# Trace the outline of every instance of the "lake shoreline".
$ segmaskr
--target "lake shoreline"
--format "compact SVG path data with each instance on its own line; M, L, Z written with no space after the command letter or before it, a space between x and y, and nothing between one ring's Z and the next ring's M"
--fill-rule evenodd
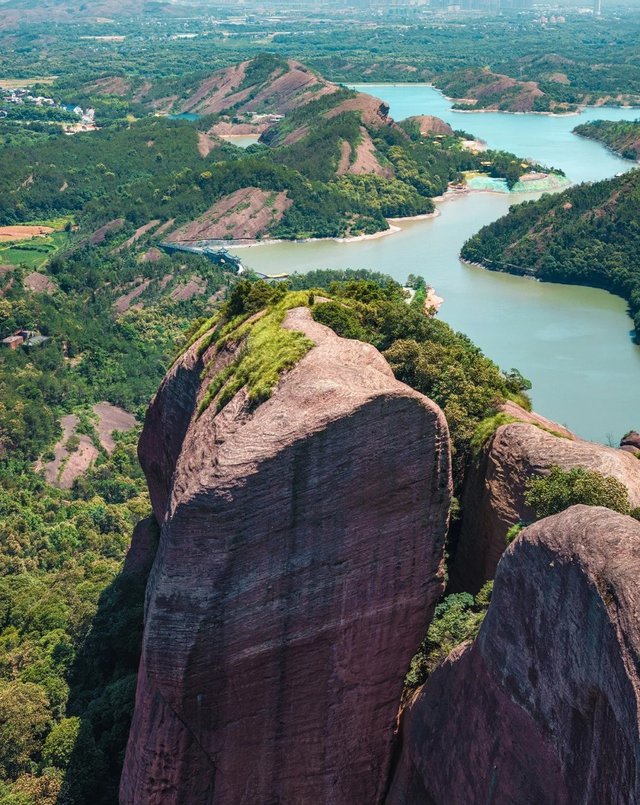
M433 212L411 216L385 218L390 225L388 229L373 233L342 237L307 238L299 239L268 239L240 244L229 244L229 248L242 249L281 244L301 244L331 242L346 244L375 240L395 234L402 231L402 227L395 225L404 222L421 221L436 218L441 214L436 208ZM434 203L439 199L433 198Z
M640 393L640 349L629 336L633 325L625 299L595 288L540 281L510 273L466 265L459 259L463 244L483 227L507 214L509 206L541 196L541 192L509 193L466 189L446 192L433 200L441 214L432 220L396 222L402 233L396 237L344 246L334 243L307 243L296 249L284 242L271 248L239 253L255 271L266 274L306 272L322 269L368 269L387 274L404 286L410 273L422 276L445 301L438 316L473 340L496 364L507 369L514 365L532 381L535 407L544 415L567 426L583 438L606 443L611 433L616 441L625 431L638 426L637 400ZM439 92L414 85L399 88L361 87L362 91L385 98L390 105L390 114L398 120L418 114L433 114L456 128L468 128L493 149L510 151L540 163L562 169L572 183L601 181L635 166L596 142L571 134L576 123L595 119L626 120L638 117L636 110L600 107L578 119L537 115L469 115L462 127Z

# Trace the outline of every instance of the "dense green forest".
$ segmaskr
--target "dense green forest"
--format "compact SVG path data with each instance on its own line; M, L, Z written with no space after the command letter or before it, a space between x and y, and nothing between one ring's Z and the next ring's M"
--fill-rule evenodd
M640 229L638 225L638 212L640 208L640 170L634 170L620 177L591 184L583 184L561 193L512 207L508 215L483 228L464 245L461 256L468 261L480 263L490 269L534 276L543 280L598 287L628 299L636 330L640 334Z
M580 125L574 129L574 133L602 143L625 158L636 161L640 160L640 119L635 121L607 121L599 120Z
M87 245L52 259L46 269L58 288L51 294L33 293L22 287L22 268L15 268L12 284L1 291L0 319L4 333L26 325L51 337L49 342L37 348L1 351L0 362L0 802L4 805L41 805L48 803L114 803L134 693L141 629L145 571L120 573L135 524L151 511L136 451L137 429L119 437L111 455L100 446L91 405L104 399L138 415L139 420L189 326L211 311L210 296L235 280L207 260L186 255L140 263L130 249L114 254L112 240L97 246ZM60 432L59 417L73 412L79 419L78 433L86 433L99 450L94 466L67 491L48 485L34 468L36 458L47 460ZM114 303L133 286L146 288L135 300L140 306L115 315ZM200 294L188 300L175 293L194 277L200 278Z
M110 75L134 78L134 88L150 81L156 98L167 96L169 87L181 82L184 88L195 86L194 64L202 77L217 68L227 66L267 48L283 56L299 58L337 82L430 81L439 86L454 72L463 68L485 68L520 81L535 81L544 96L538 108L596 102L600 98L614 104L640 97L640 68L637 62L637 43L640 32L640 15L632 9L622 14L610 13L598 19L566 9L560 22L542 22L538 11L480 15L436 15L413 20L380 19L363 9L327 9L273 8L269 18L227 6L209 6L205 15L197 3L182 8L184 17L173 19L167 5L149 6L144 16L105 15L112 21L97 23L74 13L58 21L55 40L51 36L50 22L17 15L4 33L0 31L0 78L59 76L56 87L71 104L87 101L80 89L93 80ZM105 108L97 110L103 118L109 114L108 105L131 104L135 90L129 98L93 99Z

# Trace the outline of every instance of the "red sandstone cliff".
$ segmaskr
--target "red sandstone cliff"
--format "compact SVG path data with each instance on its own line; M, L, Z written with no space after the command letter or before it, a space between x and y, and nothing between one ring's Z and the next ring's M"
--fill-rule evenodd
M457 648L416 695L402 721L402 749L386 805L477 805L511 803L526 805L624 805L640 802L640 592L640 523L603 508L576 506L525 529L499 562L490 609L475 643Z
M242 390L219 414L212 405L199 418L194 414L207 386L200 379L205 365L219 370L232 356L208 350L199 358L197 343L172 368L150 408L139 446L161 532L160 544L148 587L144 639L135 710L121 785L123 805L310 803L380 803L386 789L393 731L405 673L443 587L443 547L451 492L448 433L442 412L425 397L396 381L382 356L371 346L337 337L331 330L314 322L306 308L290 311L285 325L306 333L317 345L283 378L271 398L251 413Z
M524 500L527 482L531 477L545 474L552 465L558 465L564 470L581 467L614 477L627 487L632 507L640 506L640 461L628 452L575 438L562 438L531 424L517 422L501 426L484 449L476 464L468 471L463 498L463 519L452 577L453 588L477 592L486 580L493 578L499 560L506 547L505 537L509 528L520 521L528 522L534 519ZM537 417L541 424L556 430L560 427L536 415L522 412L522 418ZM507 412L517 416L516 405Z

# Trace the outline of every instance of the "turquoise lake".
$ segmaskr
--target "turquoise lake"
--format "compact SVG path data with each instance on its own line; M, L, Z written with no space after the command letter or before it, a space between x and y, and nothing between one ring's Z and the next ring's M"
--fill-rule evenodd
M532 194L475 193L439 202L439 217L426 220L401 222L401 231L383 238L346 243L326 241L264 245L238 251L251 268L267 273L305 271L316 268L349 267L383 271L403 283L409 273L422 274L444 300L439 316L469 336L503 369L516 367L533 382L532 396L535 409L591 440L615 442L630 428L640 428L640 348L631 341L632 323L622 299L595 289L553 284L491 272L461 263L458 256L462 243L484 225L507 213L510 205L536 196ZM490 147L503 149L564 170L573 183L607 178L636 166L598 145L571 133L578 123L594 119L633 120L640 116L640 109L591 108L576 116L516 115L496 113L462 113L451 110L451 103L432 87L421 85L358 85L356 89L378 96L390 104L391 114L397 120L416 114L432 114L486 142Z

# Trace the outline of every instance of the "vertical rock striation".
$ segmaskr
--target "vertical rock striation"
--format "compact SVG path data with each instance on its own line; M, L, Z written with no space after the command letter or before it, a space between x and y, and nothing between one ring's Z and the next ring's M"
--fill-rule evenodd
M416 695L402 720L402 749L386 805L432 805L504 803L523 805L626 805L640 801L640 590L640 523L604 508L576 506L525 529L504 555L498 566L491 605L476 642L456 649Z
M386 788L395 719L407 665L425 631L443 584L443 550L451 491L448 433L442 412L425 397L395 380L383 357L371 346L337 337L331 330L314 322L305 308L289 311L285 326L302 331L317 344L281 381L270 399L251 411L243 390L218 414L213 404L199 417L195 414L210 376L233 357L210 348L200 357L197 343L172 368L150 408L139 448L162 533L148 588L144 639L135 710L121 785L123 805L311 803L380 803Z

